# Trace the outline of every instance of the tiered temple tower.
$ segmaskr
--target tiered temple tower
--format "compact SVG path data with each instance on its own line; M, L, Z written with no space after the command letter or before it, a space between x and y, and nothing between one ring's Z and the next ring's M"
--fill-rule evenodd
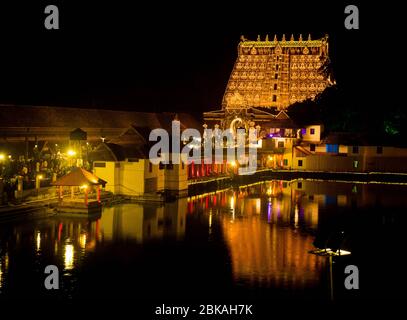
M322 92L331 82L329 76L322 71L325 64L329 62L328 51L328 36L317 40L312 40L310 35L304 40L301 34L296 41L293 35L287 40L284 34L279 41L275 35L272 41L267 36L262 40L258 37L257 41L246 40L243 35L238 46L238 56L226 88L222 103L222 109L244 109L255 107L275 108L279 110L283 110L293 103L302 101L309 98L313 99L317 94Z

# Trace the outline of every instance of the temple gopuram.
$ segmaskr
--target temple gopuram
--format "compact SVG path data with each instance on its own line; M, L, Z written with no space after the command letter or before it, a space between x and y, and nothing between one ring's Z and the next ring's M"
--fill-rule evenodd
M267 36L262 40L259 35L256 41L247 40L243 35L238 46L238 55L229 79L222 101L222 109L204 113L204 121L219 123L224 129L228 128L233 120L237 118L241 119L241 125L246 126L251 121L262 122L274 120L279 114L279 118L286 118L285 110L294 103L303 101L307 99L313 99L333 82L326 70L329 63L329 53L328 36L313 41L310 35L304 40L301 34L296 41L293 35L287 40L284 34L279 41L275 35L273 41ZM273 114L268 111L278 111L278 114Z

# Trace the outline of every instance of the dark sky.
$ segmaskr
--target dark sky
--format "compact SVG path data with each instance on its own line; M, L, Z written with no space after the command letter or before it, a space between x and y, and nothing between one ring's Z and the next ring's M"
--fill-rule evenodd
M136 1L87 2L83 1L54 1L43 3L28 4L18 1L9 6L0 5L0 103L10 103L97 107L151 111L184 111L199 112L219 108L223 93L237 53L236 49L241 34L254 39L260 33L264 39L266 32L270 35L286 33L287 38L293 32L297 38L300 32L305 36L310 32L314 38L329 33L331 56L337 81L344 89L350 102L375 108L388 101L387 89L394 89L396 85L388 65L396 51L392 44L403 36L401 30L400 9L388 4L375 5L370 1L362 4L357 1L346 2L338 1L315 2L311 1L291 2L273 0L265 2L249 1L243 2L209 2L191 1L186 5L171 1L164 5L154 2L135 5ZM60 11L60 30L48 31L43 26L45 4L57 4ZM347 4L357 4L360 11L360 30L345 30L344 25L344 9Z

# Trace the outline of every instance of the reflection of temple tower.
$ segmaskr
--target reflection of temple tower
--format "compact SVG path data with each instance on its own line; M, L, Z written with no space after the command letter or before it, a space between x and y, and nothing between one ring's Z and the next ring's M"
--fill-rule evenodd
M259 185L243 190L242 197L230 202L236 213L240 213L243 218L231 219L229 215L224 214L220 217L223 232L231 254L232 267L234 278L243 279L260 286L271 286L288 290L318 286L320 279L320 273L324 266L324 260L308 253L312 247L313 235L297 232L295 228L280 227L291 225L297 225L298 221L292 221L292 214L299 214L303 216L299 218L306 225L316 228L315 218L312 211L313 207L308 203L298 211L297 206L292 209L292 199L290 193L274 193L273 189L278 186L279 182L265 183L266 191ZM267 214L266 220L263 215ZM263 198L266 193L267 198ZM265 201L260 201L262 197ZM287 190L292 188L288 186Z

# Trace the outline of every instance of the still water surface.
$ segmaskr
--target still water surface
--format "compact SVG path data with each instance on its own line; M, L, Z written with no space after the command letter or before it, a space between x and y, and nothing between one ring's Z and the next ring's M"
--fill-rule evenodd
M122 204L104 208L101 217L90 219L54 216L50 218L4 224L0 224L0 298L40 298L63 299L88 298L132 298L159 302L238 298L266 300L272 298L316 299L401 298L406 278L403 264L399 258L404 249L407 200L407 186L306 181L269 181L180 200L160 206L149 204ZM335 259L331 265L328 258L309 253L316 245L322 246L336 244L352 252L351 256ZM61 290L51 292L44 289L44 267L51 264L58 266L61 273ZM344 267L348 264L356 264L360 271L360 290L352 292L343 289Z

